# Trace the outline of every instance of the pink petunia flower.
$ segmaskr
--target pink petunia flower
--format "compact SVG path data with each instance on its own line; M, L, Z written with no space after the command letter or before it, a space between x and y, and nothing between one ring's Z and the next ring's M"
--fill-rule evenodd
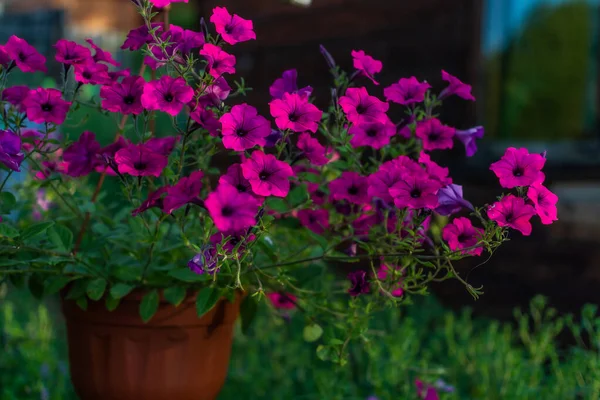
M471 157L477 152L477 148L476 139L481 139L484 135L484 129L481 125L467 130L456 130L455 134L458 139L462 142L465 147L467 157Z
M163 8L173 3L188 3L188 0L149 0L151 4L152 4L156 7L161 8Z
M218 230L222 232L233 231L239 231L250 227L256 224L256 217L260 202L251 195L246 193L239 193L232 185L219 185L216 190L210 193L205 201L205 205Z
M463 250L477 245L478 241L484 235L484 230L479 228L474 227L469 219L464 217L458 217L453 220L451 224L446 225L443 230L442 235L443 239L447 241L450 249L455 251L462 250L461 253L480 256L483 250L482 246L467 250Z
M390 282L392 286L389 291L392 296L396 297L400 297L403 295L402 270L401 266L391 266L387 264L382 263L380 267L377 272L377 278L381 281Z
M6 130L0 130L0 163L1 163L11 170L19 172L21 163L24 159L24 155L21 149L22 142L20 137L14 132Z
M143 46L152 42L153 38L145 24L139 27L131 30L128 34L126 39L121 47L123 50L127 49L133 51L141 49ZM160 35L163 29L163 23L152 23L152 28L157 30L155 32L157 36Z
M345 200L355 204L366 204L370 202L370 197L368 193L368 178L360 175L354 172L344 171L340 177L329 183L329 189L331 196L334 200Z
M29 87L21 85L6 88L2 92L2 100L6 101L16 107L19 112L24 112L25 110L23 102L28 95L30 91Z
M199 89L202 95L198 100L199 104L207 106L212 105L212 106L219 107L223 101L227 99L231 91L231 88L225 79L221 76L214 80L211 84L207 86L203 85Z
M378 198L388 204L393 204L393 199L389 192L389 189L402 179L406 171L405 169L393 166L389 167L382 165L379 170L368 177L368 195L374 198Z
M143 108L141 98L144 90L145 80L139 76L130 76L124 78L121 83L115 81L112 85L103 86L100 91L100 97L103 99L101 104L103 109L113 112L119 112L127 115L131 114L138 115L143 112Z
M275 155L265 154L261 151L257 150L252 153L251 157L245 160L241 165L243 175L250 183L254 193L261 196L267 196L286 197L290 188L289 178L295 175L290 165L285 162L277 160Z
M530 154L526 148L521 148L517 149L513 147L509 147L499 161L491 164L490 168L496 175L499 179L501 186L505 188L512 188L520 186L528 186L537 183L542 183L546 177L541 170L545 163L546 159L538 153Z
M25 107L28 119L33 122L38 123L52 123L59 125L63 123L70 107L72 103L62 100L62 94L59 90L50 88L49 89L38 88L29 92L29 94L23 102L23 106Z
M167 157L170 155L179 139L179 137L171 136L165 137L154 137L150 139L144 144L145 148L154 152L162 155Z
M213 44L207 43L203 47L199 54L205 57L208 63L207 67L209 74L216 78L217 78L226 73L233 74L235 73L236 57L224 51L219 47Z
M405 174L402 179L393 185L389 190L390 195L393 197L396 207L401 208L420 209L424 208L434 210L438 205L437 191L441 188L441 184L437 181L430 179L426 173L419 174Z
M527 196L533 204L537 214L540 218L542 223L546 225L551 224L558 219L557 216L557 209L556 205L558 201L558 196L539 183L534 183L528 188Z
M188 86L184 79L180 77L174 78L168 75L164 75L158 80L152 81L145 84L141 98L141 102L144 108L148 110L159 110L175 117L193 97L194 93L192 88Z
M442 71L442 79L450 83L440 94L439 99L441 100L452 95L456 95L466 100L475 101L475 97L471 94L472 87L471 86L460 81L459 79L443 70Z
M253 29L253 25L252 21L244 19L235 14L231 15L225 7L215 7L209 21L215 25L216 32L221 35L221 36L226 43L233 45L237 43L256 39L256 35Z
M327 157L327 151L325 147L321 145L317 139L313 138L310 134L305 132L300 135L298 139L297 146L302 152L302 156L306 157L312 165L321 166L325 165L330 161Z
M99 157L104 162L96 167L96 171L100 173L104 173L111 176L116 176L116 170L118 170L116 163L114 161L115 154L120 150L128 146L127 141L120 135L114 142L102 148L98 153Z
M166 193L168 188L166 187L161 187L155 191L150 193L145 201L137 208L132 211L131 215L134 217L143 212L151 208L161 208L162 210L163 204L163 199L162 195Z
M322 112L314 105L309 102L307 97L296 93L284 93L282 99L275 99L269 103L271 115L275 118L275 122L278 128L282 130L290 129L295 132L302 132L309 131L314 133L317 131L319 122L322 116Z
M86 41L92 48L94 51L93 60L96 62L102 62L118 67L121 65L116 61L115 61L110 52L104 50L95 44L95 42L89 37Z
M348 132L352 137L350 143L354 148L364 146L368 146L376 149L380 149L383 147L388 145L392 136L396 135L396 128L394 124L389 121L385 122L379 121L369 121L356 124L349 128Z
M381 72L383 65L381 61L377 60L370 56L366 54L363 50L357 51L353 50L351 54L353 58L353 66L359 71L361 75L366 77L372 81L376 85L380 85L374 78L374 74Z
M348 88L344 96L339 99L339 104L350 122L354 124L359 124L363 122L378 121L386 123L389 120L386 114L389 108L389 104L380 100L374 96L370 96L365 87L360 87L358 88Z
M119 174L128 174L134 176L152 176L159 177L168 163L168 157L162 154L157 153L149 149L143 144L131 144L115 153L115 161L118 167Z
M123 69L125 70L121 70L109 71L108 74L111 79L116 82L117 81L121 78L123 78L131 76L131 71L128 69Z
M384 95L388 101L407 106L413 104L419 103L424 101L426 92L431 86L426 82L419 82L416 77L413 76L409 78L401 78L399 81L384 89Z
M97 157L101 148L93 132L86 131L81 134L78 140L69 146L63 153L63 170L65 174L74 177L85 176L92 172L100 164L101 160Z
M46 58L38 52L34 47L30 45L24 40L14 35L12 35L8 40L4 48L5 52L21 71L28 73L37 72L35 71L47 72L46 64Z
M270 94L273 99L282 99L285 93L296 93L302 96L309 97L312 92L312 88L308 86L298 90L297 79L297 71L298 70L294 69L284 71L281 78L276 79L269 89Z
M453 138L455 134L455 129L442 124L437 118L431 118L417 123L415 133L416 137L422 140L423 144L423 149L427 150L444 149L451 149L454 143Z
M195 171L188 177L183 177L173 186L167 188L167 194L163 201L163 205L162 209L166 214L170 214L175 210L189 203L194 203L199 201L198 197L202 187L202 179L204 175L202 171Z
M353 298L362 294L369 293L370 287L367 277L366 271L362 270L356 270L348 274L348 278L351 284L351 286L348 292Z
M207 130L209 134L214 137L217 137L222 128L221 122L216 117L213 111L212 111L199 105L190 112L190 118L203 128Z
M523 235L528 236L531 234L532 228L530 221L531 217L536 214L534 207L525 203L524 199L511 194L504 197L499 201L490 206L487 211L488 217L502 227L509 227L520 231Z
M108 74L108 66L105 64L97 63L90 58L83 62L74 65L75 79L78 82L82 84L87 84L98 85L109 84L113 81Z
M54 46L56 49L56 54L55 59L59 62L66 65L72 65L79 64L91 59L91 52L87 47L80 45L76 42L70 41L64 39L60 39Z
M271 134L271 123L265 118L259 115L256 108L244 103L244 104L233 106L230 111L222 116L219 120L222 126L223 144L225 148L237 151L242 151L253 148L255 145L264 146L266 142L266 137Z
M11 61L9 54L8 54L4 45L0 45L0 65L6 68L7 67L8 67Z
M439 396L434 386L432 386L424 383L418 379L416 379L415 384L417 388L417 394L419 399L426 400L439 400Z
M303 226L304 226L312 231L317 234L323 234L329 227L329 211L322 209L318 209L314 210L310 209L304 209L297 212L297 216Z
M175 49L186 56L195 49L203 47L205 40L203 33L181 28L180 26L174 25L170 25L169 30L162 34L164 42L170 42L175 44Z
M327 193L320 188L319 184L315 183L308 182L307 185L309 195L311 199L315 205L322 205L326 203L328 197Z
M421 151L418 162L424 165L425 170L429 176L429 178L438 181L443 187L452 183L452 178L448 176L449 174L449 169L441 166L431 160L430 156L425 152Z
M296 304L297 298L293 294L287 293L267 293L266 295L269 300L275 308L283 310L291 310L296 308Z
M222 175L219 179L219 185L229 185L233 187L240 193L247 193L253 195L252 187L250 183L243 175L241 164L237 163L228 167L226 174Z

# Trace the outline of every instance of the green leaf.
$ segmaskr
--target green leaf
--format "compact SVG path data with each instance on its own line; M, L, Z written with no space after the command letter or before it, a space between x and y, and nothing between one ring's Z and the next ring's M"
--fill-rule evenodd
M67 228L61 225L56 224L51 227L47 229L47 234L49 239L56 247L59 251L66 252L70 251L73 243L73 235L71 231Z
M157 290L152 290L145 295L142 300L139 308L140 316L145 323L146 323L153 317L156 312L158 308L159 302L159 296Z
M248 332L252 322L253 321L258 309L258 303L254 296L247 296L243 301L240 308L241 322L241 326L242 332L245 336Z
M71 300L76 300L80 298L85 296L86 291L89 280L78 280L74 282L74 283L70 288L68 293L67 294L66 299Z
M15 208L16 204L16 200L15 196L11 193L6 191L1 193L0 194L0 213L4 214L8 214L9 213Z
M213 308L218 301L221 297L221 293L220 289L216 288L212 288L208 287L210 288L205 288L199 291L196 300L196 309L198 317L201 317Z
M49 222L44 222L32 225L25 229L21 234L22 240L26 240L44 232L49 228L53 226L55 222L51 221L47 221Z
M33 296L37 298L37 299L41 299L43 297L44 291L44 280L42 275L33 273L29 278L28 283L28 287Z
M6 237L11 239L19 236L19 231L13 227L5 223L0 223L0 237Z
M117 307L119 304L121 300L120 298L115 298L110 295L105 297L105 304L107 308L107 310L112 311L114 311Z
M89 282L87 286L86 292L89 298L96 301L101 299L106 289L107 283L106 279L101 278L97 278Z
M303 336L305 341L310 342L314 342L318 340L322 335L323 334L323 330L320 325L313 323L314 324L307 325L304 327L303 332Z
M319 345L317 348L316 353L318 358L323 361L329 361L333 359L335 355L336 355L335 350L332 346Z
M174 278L188 283L199 282L210 280L211 277L210 274L197 274L187 268L179 268L168 271L168 275Z
M265 253L269 258L274 263L278 261L278 257L275 250L274 245L271 238L269 236L265 236L258 241L258 245Z
M319 235L312 231L307 229L308 234L318 243L320 247L324 250L328 248L328 242L326 238L320 235Z
M115 283L110 289L110 296L115 299L120 299L124 297L128 294L133 290L135 286L123 283Z
M292 208L296 207L305 202L309 199L309 197L306 185L300 185L293 188L289 193L287 198L288 198Z
M58 292L62 289L70 282L75 278L64 276L52 276L54 277L47 278L44 283L44 295L50 295L54 294Z
M163 292L165 300L176 307L180 305L185 298L187 292L185 288L181 286L175 286L167 288Z
M5 260L0 260L0 267L14 266L17 265L26 264L27 262L22 260L10 259L3 259Z
M87 310L88 302L86 297L81 297L76 300L76 304L83 310Z
M279 198L271 197L266 200L266 206L271 209L281 213L286 212L290 209L289 208L285 201Z

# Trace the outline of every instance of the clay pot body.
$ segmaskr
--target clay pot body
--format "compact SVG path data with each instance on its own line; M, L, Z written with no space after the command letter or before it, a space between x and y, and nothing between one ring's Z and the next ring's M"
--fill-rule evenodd
M210 400L216 399L226 379L232 345L234 322L238 318L241 295L232 303L224 299L220 300L212 310L200 318L196 315L195 298L189 297L177 308L162 300L154 317L147 323L143 323L139 315L139 308L144 292L127 295L117 309L111 312L106 309L103 301L89 303L87 311L82 310L73 301L63 300L63 310L67 325L71 379L78 395L83 400Z

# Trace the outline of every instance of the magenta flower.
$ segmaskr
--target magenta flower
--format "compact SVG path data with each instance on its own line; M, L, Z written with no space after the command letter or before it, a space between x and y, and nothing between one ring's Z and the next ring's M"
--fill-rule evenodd
M116 164L114 161L115 154L121 149L127 147L128 145L127 141L120 135L116 140L116 141L102 148L98 153L100 158L103 162L102 165L98 165L96 168L96 172L104 173L108 175L115 176L118 169Z
M216 190L210 193L205 201L205 205L218 230L222 232L233 231L239 231L250 227L256 224L256 217L260 202L251 195L246 193L239 193L237 189L230 185L219 185Z
M557 195L553 193L545 187L539 183L534 183L528 188L527 196L533 204L536 212L543 224L552 224L552 222L558 220L557 215L557 209L556 205L558 201Z
M50 88L50 89L39 88L29 92L29 94L23 102L23 106L26 108L27 118L31 121L37 123L52 123L59 125L63 123L71 104L72 103L62 100L62 94L59 90Z
M409 78L401 78L399 81L384 89L384 95L388 101L407 106L413 104L419 103L424 101L426 92L431 86L426 82L419 82L416 77L413 76Z
M308 209L304 209L297 212L297 216L303 226L304 226L312 231L317 234L323 234L329 227L329 212L324 209L318 209L314 210Z
M401 277L402 269L398 266L391 266L387 264L382 263L377 273L377 278L381 281L388 281L393 284L389 291L392 296L397 297L402 297L403 293L402 275ZM399 277L394 276L399 274Z
M307 183L308 192L311 199L315 205L324 205L327 200L327 193L320 188L319 184L311 182Z
M190 114L191 119L198 123L202 128L206 129L210 136L217 137L222 128L221 122L216 117L213 111L202 107L199 105L193 109L193 110Z
M389 108L389 104L381 101L376 96L370 96L364 87L358 88L349 88L346 90L346 94L339 99L339 103L342 109L351 123L356 124L373 121L387 122L389 117L385 114Z
M381 61L377 60L370 56L366 54L363 50L357 51L352 50L351 54L353 58L353 66L359 71L361 75L366 77L372 81L376 85L380 85L374 78L374 74L381 72L383 65Z
M351 286L348 292L352 297L355 297L365 293L369 293L369 283L367 279L367 273L362 270L358 270L352 272L348 274L348 279L350 280Z
M166 137L158 138L156 137L152 138L144 144L145 148L158 154L168 157L173 150L175 145L179 139L179 137L170 136Z
M176 25L170 25L168 32L163 33L164 41L166 42L175 43L176 49L183 54L186 55L190 53L195 49L203 47L205 43L205 39L202 33L182 28Z
M139 27L134 29L129 32L125 41L121 47L122 50L128 49L132 51L141 49L144 45L152 42L153 38L145 24ZM153 23L151 28L156 29L156 35L159 36L163 28L163 23Z
M532 228L530 221L531 217L536 214L534 207L525 203L524 199L511 194L504 197L499 201L490 206L487 211L488 217L502 227L509 227L520 231L523 235L528 236L531 234Z
M380 169L400 168L402 170L412 174L419 174L423 173L423 168L415 161L409 157L405 155L400 155L394 159L383 163L380 167Z
M293 294L287 293L267 293L266 295L269 300L275 308L282 310L290 310L296 308L296 304L297 298Z
M128 68L123 70L109 71L108 74L110 78L114 81L118 81L121 78L123 78L131 76L131 72Z
M115 61L110 52L104 50L97 46L91 38L85 40L92 48L94 51L93 60L96 62L102 62L118 67L121 65L116 61Z
M188 3L188 0L150 0L150 3L154 5L155 7L162 8L167 6L171 4L172 3Z
M216 249L218 245L222 246L223 250L229 253L233 253L237 249L238 253L244 251L247 244L255 240L256 238L254 234L248 234L248 229L244 229L236 232L219 232L215 234L210 237L211 243Z
M300 135L298 139L297 146L302 152L302 155L308 159L310 163L317 166L321 166L326 165L329 161L326 155L327 151L325 147L321 145L317 139L313 138L310 134L305 132Z
M193 89L187 85L186 81L182 77L174 78L168 75L164 75L158 80L152 81L145 84L141 98L141 102L144 108L148 110L159 110L173 116L177 115L189 101L193 98L194 94Z
M269 89L270 94L273 99L282 99L285 93L296 93L302 96L309 97L312 92L312 88L308 86L298 90L297 79L297 71L298 70L294 69L284 71L281 78L276 79Z
M463 190L461 185L451 184L438 190L438 198L439 206L435 210L439 215L448 216L458 212L464 208L474 211L474 208L472 204L463 198Z
M81 135L78 140L69 146L63 153L63 170L65 174L74 177L85 176L92 172L100 163L100 159L97 157L101 148L100 144L96 140L95 134L93 132L85 131Z
M473 156L477 151L476 139L481 139L484 135L484 127L480 126L479 126L465 130L456 130L455 133L456 137L462 142L465 147L467 157Z
M234 74L235 72L236 57L224 51L219 47L213 44L207 43L203 47L199 54L205 57L208 63L207 67L209 74L216 78L217 78L226 73Z
M12 35L9 39L4 47L4 49L12 61L14 61L17 67L22 71L28 73L39 71L47 72L46 64L46 58L39 53L34 47L30 45L24 40L14 35Z
M133 210L131 214L134 217L143 212L151 208L161 208L162 210L163 204L163 200L162 195L166 193L168 188L166 187L162 187L149 194L146 200L137 208Z
M425 170L429 176L430 179L440 182L443 187L452 183L452 178L449 177L449 169L441 166L431 160L430 156L425 152L421 151L418 161L420 163L425 167Z
M128 174L134 176L152 176L159 177L168 163L168 157L164 155L155 152L149 149L143 144L133 145L135 144L131 144L115 153L115 161L118 167L119 174Z
M261 151L257 150L252 153L251 157L245 160L241 166L243 175L250 183L254 193L261 196L267 196L286 197L290 188L289 178L295 175L291 167L285 162L277 160L275 155L265 154Z
M396 135L396 128L394 124L389 121L385 122L376 120L372 121L368 121L356 124L349 128L348 132L352 137L350 142L353 148L364 146L368 146L376 149L380 149L383 147L388 145L392 136Z
M197 274L202 274L206 273L211 274L216 274L220 268L218 264L218 256L215 248L212 245L202 246L202 251L198 253L190 260L189 260L187 265L189 269L193 272Z
M403 177L408 171L404 168L398 167L388 164L382 164L377 172L371 174L368 178L368 195L374 198L378 198L388 204L393 203L393 199L388 190L395 184L403 179Z
M444 125L436 118L432 118L418 122L416 126L415 135L423 141L423 149L427 150L444 149L451 149L454 143L453 138L455 134L455 129Z
M56 54L55 59L59 62L66 65L71 65L83 63L91 58L91 53L88 48L78 44L76 42L70 41L64 39L60 39L54 46L56 49Z
M20 166L24 158L24 155L21 150L21 138L16 134L7 130L0 130L0 162L10 169L19 172L20 170Z
M257 114L256 108L244 103L244 104L233 106L230 111L222 116L219 120L222 126L223 144L225 148L237 151L242 151L253 148L255 145L264 146L266 142L266 137L271 134L271 123L265 118Z
M94 85L103 84L110 84L112 81L108 73L108 66L105 64L98 63L90 59L74 65L75 77L76 81L82 84L90 84Z
M220 106L222 102L227 99L231 91L231 87L230 87L225 79L221 76L214 80L212 84L208 86L202 87L200 89L203 94L199 99L199 103L206 105L212 105L216 107Z
M450 249L454 251L462 250L460 254L467 254L480 256L483 250L482 246L467 250L463 250L476 246L478 242L482 237L485 230L474 227L469 219L464 217L458 217L453 220L452 223L445 226L442 233L443 239L447 241Z
M338 178L329 183L329 189L331 196L334 200L345 200L355 204L365 204L370 202L370 197L368 193L368 186L369 188L368 178L353 172L346 171L342 173L341 177Z
M314 133L317 131L319 122L322 116L322 111L308 101L308 97L295 93L284 93L282 99L275 99L269 103L271 115L275 118L276 125L279 129L284 130L289 129L295 132L302 132L309 131Z
M11 59L9 55L6 50L4 45L0 45L0 65L6 68L7 67L8 67L11 61Z
M112 85L103 86L100 90L100 96L102 99L102 108L108 111L115 112L119 112L127 115L131 114L138 115L143 112L143 108L141 100L144 89L145 81L141 76L130 76L124 78L121 83L115 81Z
M393 197L396 207L401 208L420 209L424 208L433 210L439 205L438 200L437 193L441 186L440 182L430 179L425 173L419 174L405 174L403 179L394 184L389 190L390 195Z
M499 179L501 186L505 188L512 188L520 186L528 186L537 183L542 183L546 177L541 170L545 163L546 159L538 153L530 154L526 148L521 148L517 149L513 147L509 147L499 161L491 164L490 168L496 175Z
M414 381L417 388L417 394L420 399L425 400L439 400L439 396L437 393L436 389L432 386L424 383L418 379Z
M189 203L195 203L199 201L198 197L202 187L202 179L204 175L202 171L195 171L188 177L183 177L173 186L167 188L167 195L164 199L162 209L164 213L170 214L175 210Z
M223 39L228 44L233 45L237 43L256 39L252 21L244 19L235 14L231 15L225 7L215 7L209 20L215 25L216 31Z
M6 88L2 92L2 100L6 101L16 107L19 112L24 112L25 110L23 104L23 102L28 95L30 91L29 87L25 86L14 86Z
M443 70L442 71L442 79L450 83L440 94L439 99L441 100L452 95L456 95L466 100L476 101L474 97L471 93L472 88L471 85L466 84L462 82L457 78Z
M245 193L249 194L254 195L250 182L245 178L244 178L242 169L241 164L236 163L228 167L226 174L222 175L219 179L219 185L229 185L233 187L240 193Z

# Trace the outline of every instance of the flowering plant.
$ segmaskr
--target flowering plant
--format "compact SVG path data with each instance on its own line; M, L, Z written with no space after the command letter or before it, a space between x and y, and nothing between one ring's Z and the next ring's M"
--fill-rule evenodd
M203 315L222 297L233 299L240 290L247 294L241 311L245 327L258 301L264 296L284 314L296 308L307 314L306 339L312 341L326 336L318 350L320 357L342 363L348 340L365 337L369 315L381 307L400 304L414 294L425 294L429 283L458 278L475 297L482 291L469 285L455 270L453 263L461 258L492 254L513 229L529 236L532 218L537 214L545 225L556 220L556 196L543 186L545 156L512 147L491 168L504 188L516 190L491 205L476 207L463 198L463 189L429 156L432 151L453 148L456 138L465 145L467 157L474 154L484 129L478 127L462 131L442 124L436 111L451 95L474 102L470 86L442 70L442 78L449 83L439 94L415 77L403 78L383 90L386 102L371 94L364 84L380 85L376 78L383 64L361 51L353 51L354 72L343 71L324 48L320 48L334 80L329 108L320 109L312 102L315 94L310 86L299 88L297 70L287 70L269 89L272 98L266 114L239 98L247 91L243 79L230 88L237 60L227 47L256 38L252 22L217 6L199 33L155 20L173 0L132 0L146 23L128 34L122 49L144 51L144 66L154 70L151 81L120 67L112 56L88 39L89 47L62 39L56 45L56 61L64 65L62 84L57 88L7 87L12 72L46 71L46 59L23 40L13 35L0 50L3 129L0 133L0 163L7 174L0 184L0 214L6 214L0 226L0 278L20 283L26 280L33 292L52 294L64 289L65 296L85 308L89 300L104 300L111 310L133 289L146 290L139 312L145 321L153 317L161 295L177 307L188 294L195 293L198 315ZM75 110L90 105L119 121L113 141L102 146L93 132L85 131L75 140L60 135L61 124L71 122ZM161 137L155 128L156 117L169 117L173 131ZM98 86L100 101L83 99L81 87ZM392 106L404 111L405 117L396 124L386 115ZM15 172L25 174L26 179L9 187L6 183ZM335 322L324 332L319 323L328 316ZM41 130L24 129L26 120L41 124ZM120 190L104 191L106 181L120 186Z

